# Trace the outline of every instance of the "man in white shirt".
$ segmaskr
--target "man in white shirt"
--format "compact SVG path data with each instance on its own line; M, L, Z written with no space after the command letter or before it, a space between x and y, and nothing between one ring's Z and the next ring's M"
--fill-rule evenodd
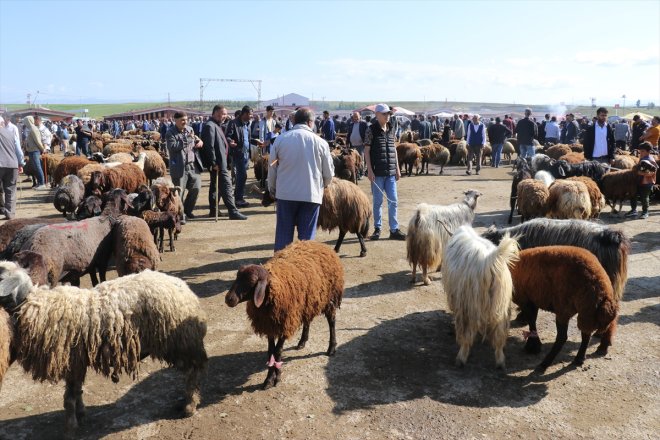
M297 226L299 240L312 240L315 236L319 210L323 195L323 190L332 180L334 169L328 143L313 132L314 114L310 109L302 108L295 112L293 128L279 136L272 147L270 159L271 163L268 174L268 188L272 197L277 198L276 231L274 248L276 252L284 248L293 241L294 230Z
M45 152L49 153L51 150L52 135L50 131L43 123L41 117L37 115L34 119L35 123L41 134L42 143L45 149Z
M586 159L593 160L603 163L608 163L614 159L614 154L615 144L613 131L607 123L608 110L602 107L597 110L597 119L595 123L587 128L584 139L584 154Z

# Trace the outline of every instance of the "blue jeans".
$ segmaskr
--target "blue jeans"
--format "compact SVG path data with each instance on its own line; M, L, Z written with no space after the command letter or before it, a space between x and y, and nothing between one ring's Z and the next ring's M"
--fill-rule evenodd
M519 145L520 153L520 157L523 158L529 157L533 157L535 153L534 149L534 145L531 144L527 145L521 144Z
M492 162L491 166L494 167L499 167L499 166L501 159L501 154L503 147L503 143L499 143L501 144L492 144Z
M236 176L235 189L235 201L244 201L244 191L245 185L247 178L247 170L249 163L248 154L247 152L241 153L233 155L233 162L235 169Z
M37 185L39 186L44 185L44 174L42 169L41 158L41 154L38 150L33 152L28 152L29 160L34 164L34 168L36 172Z
M280 200L277 201L276 220L276 230L274 250L277 252L293 242L294 232L295 227L297 227L299 240L314 240L316 231L320 205L315 203L298 201Z
M382 211L383 195L382 190L386 193L388 199L388 216L390 231L393 232L399 229L397 217L398 200L396 178L395 176L375 176L375 179L371 186L373 197L373 202L374 224L375 228L381 229L382 223Z
M90 155L89 148L89 140L85 139L85 141L79 140L77 140L76 145L76 155L80 156L81 154L87 157Z

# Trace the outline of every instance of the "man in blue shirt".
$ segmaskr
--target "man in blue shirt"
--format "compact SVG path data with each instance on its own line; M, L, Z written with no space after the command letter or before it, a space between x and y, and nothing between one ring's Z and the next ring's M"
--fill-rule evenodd
M334 141L336 137L335 126L334 121L330 117L328 111L324 111L323 114L324 120L323 118L322 128L321 133L322 131L322 137L327 141Z
M236 171L235 194L236 205L239 209L250 205L244 198L244 190L247 177L247 171L249 163L250 145L253 141L250 128L250 121L252 117L252 109L247 105L242 108L238 117L228 123L226 136L230 147L230 151Z

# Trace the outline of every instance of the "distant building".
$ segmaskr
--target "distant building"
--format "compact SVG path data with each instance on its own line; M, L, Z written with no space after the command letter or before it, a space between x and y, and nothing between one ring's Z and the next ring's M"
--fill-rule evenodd
M45 119L56 122L63 121L71 123L76 114L67 112L53 110L43 107L31 107L29 108L15 110L8 112L11 117L15 116L22 119L23 117L31 115L32 116L39 116Z
M106 120L153 120L163 118L172 119L175 112L184 112L189 116L208 116L209 112L204 112L181 107L163 106L162 107L148 108L147 109L133 110L126 112L111 115L103 117Z
M264 107L269 105L281 107L286 106L296 107L299 106L309 106L310 102L309 98L303 96L295 93L291 93L277 98L271 99L262 100L262 104Z

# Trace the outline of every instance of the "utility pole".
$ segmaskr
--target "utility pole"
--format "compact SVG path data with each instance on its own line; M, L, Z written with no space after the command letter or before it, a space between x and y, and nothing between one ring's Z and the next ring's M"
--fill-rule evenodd
M170 98L170 94L168 91L168 106L172 105L171 104Z
M624 94L622 95L623 101L623 115L625 115L625 111L626 99L626 95Z
M262 80L246 79L231 79L209 78L200 78L200 109L204 108L203 107L203 97L204 89L208 86L210 82L214 81L219 82L249 82L257 92L257 108L260 108L261 104L261 96Z

